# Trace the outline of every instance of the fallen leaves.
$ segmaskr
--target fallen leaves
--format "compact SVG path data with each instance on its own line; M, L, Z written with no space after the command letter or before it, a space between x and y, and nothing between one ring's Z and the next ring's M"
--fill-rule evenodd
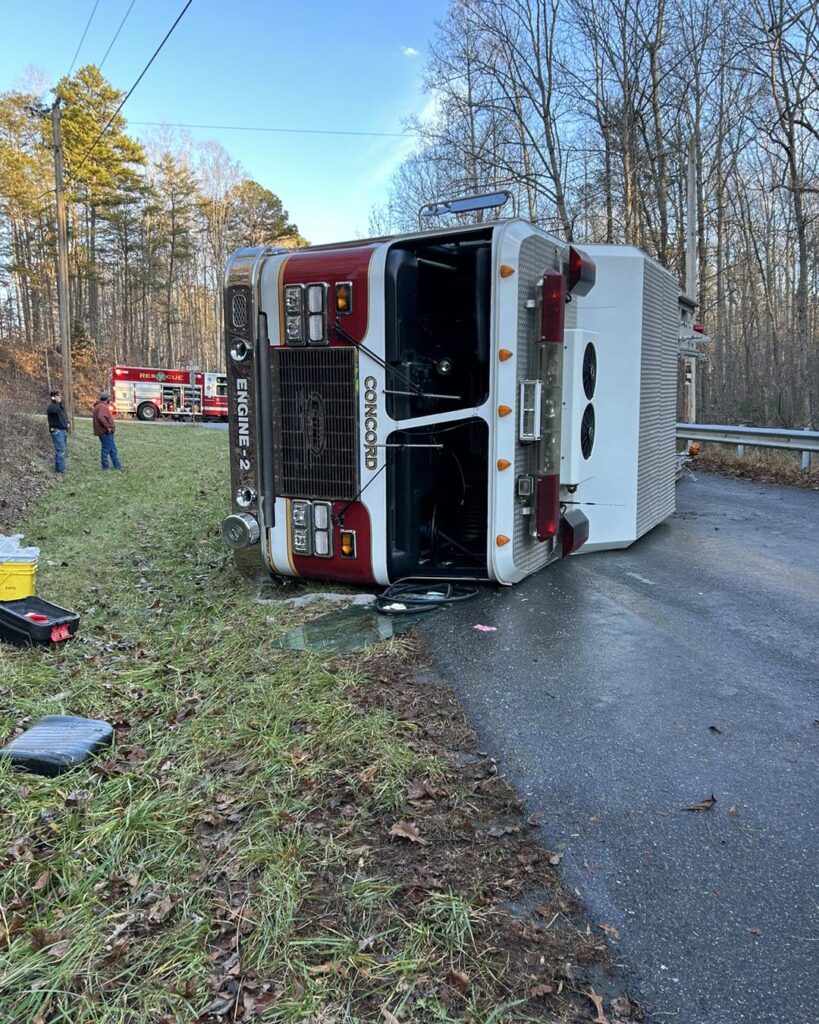
M451 968L446 975L446 980L449 985L463 993L467 992L470 986L470 980L468 975L464 972Z
M683 807L682 810L692 812L703 812L712 810L718 801L713 793L711 796L699 802Z
M549 854L548 859L550 865L555 866L559 865L565 855L561 852L555 852Z
M603 923L598 926L606 935L615 940L620 940L621 936L619 931L614 925Z
M437 791L425 781L421 779L415 779L410 784L407 791L406 798L408 802L419 802L425 800L435 800L439 795Z
M151 907L148 913L148 920L152 923L156 924L164 922L170 914L174 906L174 902L170 897L166 895L155 902Z
M44 870L38 877L32 887L32 892L41 892L49 886L52 878L52 872L49 870Z
M428 845L428 841L421 836L416 826L410 822L399 821L393 824L389 831L389 835L396 838L403 838L413 843L424 845Z
M48 947L47 950L49 956L56 960L62 960L69 953L71 944L70 939L66 938L59 941Z

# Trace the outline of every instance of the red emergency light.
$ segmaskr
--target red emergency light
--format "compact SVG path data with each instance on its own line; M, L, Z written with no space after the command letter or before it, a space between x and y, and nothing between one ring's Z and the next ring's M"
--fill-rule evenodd
M584 296L589 292L596 282L596 267L594 261L583 251L570 245L564 265L564 271L566 278L568 291L571 295Z
M541 328L540 342L563 344L566 294L566 281L563 274L553 269L548 269L544 273L542 291Z
M535 506L535 522L537 539L541 542L549 540L557 536L560 526L560 483L558 474L537 477L536 485Z

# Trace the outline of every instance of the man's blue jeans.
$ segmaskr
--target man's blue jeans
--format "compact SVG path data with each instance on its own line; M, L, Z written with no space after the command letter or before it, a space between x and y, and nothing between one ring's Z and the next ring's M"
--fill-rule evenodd
M108 469L108 459L110 458L113 468L118 470L122 468L118 456L118 454L113 434L105 434L100 436L101 450L101 465L103 470Z
M67 445L67 430L63 429L51 430L51 436L55 454L55 471L59 473L66 473L66 462L65 457Z

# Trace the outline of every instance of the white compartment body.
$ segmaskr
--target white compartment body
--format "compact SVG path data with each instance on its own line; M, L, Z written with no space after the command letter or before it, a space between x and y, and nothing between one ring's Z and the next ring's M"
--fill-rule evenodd
M573 368L564 374L564 387L570 382L571 394L564 406L563 444L568 456L561 477L564 487L564 500L576 503L589 519L589 540L579 552L626 547L675 512L675 443L678 328L678 287L674 276L633 246L591 245L582 247L596 263L596 283L587 296L571 299L576 306L576 330L566 332L565 360ZM592 402L595 414L594 445L589 459L578 462L574 439L580 436L580 419L586 404L582 383L577 384L578 366L582 366L582 351L591 339L597 354L597 371Z

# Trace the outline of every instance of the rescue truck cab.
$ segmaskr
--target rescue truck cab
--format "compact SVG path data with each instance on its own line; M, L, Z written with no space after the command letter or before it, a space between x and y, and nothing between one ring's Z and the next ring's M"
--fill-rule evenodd
M595 400L599 377L598 333L606 328L606 311L592 300L601 283L591 250L569 245L522 220L509 220L300 250L240 249L228 261L224 296L233 510L223 524L223 537L245 563L255 557L268 573L373 585L408 579L490 580L509 585L584 546L595 520L581 490L590 483L600 415ZM618 337L604 339L612 360L626 359L640 382L645 352L666 350L671 325L671 358L659 370L676 373L677 287L665 280L658 334L640 312ZM631 265L614 293L603 287L604 302L618 308L650 290L644 254L602 246L605 265ZM616 435L634 447L634 487L622 499L637 504L639 447L653 440L640 432L640 413ZM675 409L661 408L662 445L668 446L672 496ZM617 434L619 391L630 394L625 375L605 399L612 430ZM626 515L617 537L605 536L605 547L630 543L638 534ZM583 302L596 325L595 331L583 325Z

